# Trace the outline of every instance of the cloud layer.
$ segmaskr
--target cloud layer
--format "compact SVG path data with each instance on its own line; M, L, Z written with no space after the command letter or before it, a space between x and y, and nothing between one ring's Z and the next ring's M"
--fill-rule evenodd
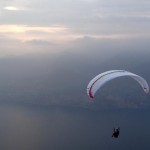
M150 4L148 0L140 1L130 0L132 1L109 0L103 1L105 0L75 0L77 1L69 0L43 0L42 2L37 0L32 0L28 2L23 0L9 0L5 1L1 1L0 18L1 19L0 30L1 37L0 38L0 43L3 43L3 41L7 41L7 45L11 45L11 50L8 50L8 46L3 44L2 45L0 55L25 54L28 48L27 53L31 52L37 52L31 48L26 47L30 47L32 42L28 45L28 41L44 41L41 43L41 47L45 44L52 43L57 44L57 49L65 45L69 45L71 41L88 36L89 37L97 38L102 39L118 39L123 38L127 39L140 37L141 38L149 38L149 34L150 14L149 8ZM16 50L16 43L17 42L21 50ZM46 49L50 49L55 51L55 47L49 48L48 45Z

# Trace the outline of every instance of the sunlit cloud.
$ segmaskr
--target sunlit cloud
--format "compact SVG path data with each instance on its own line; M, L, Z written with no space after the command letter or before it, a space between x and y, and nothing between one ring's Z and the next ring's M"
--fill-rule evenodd
M17 33L21 32L19 33L23 32L34 31L46 32L50 33L59 32L67 30L67 28L63 27L58 27L60 26L56 27L50 27L36 26L19 25L0 25L0 32L10 32Z
M15 11L19 10L20 9L14 6L7 6L3 8L5 9L3 10Z
M37 39L44 40L55 40L53 41L64 40L62 41L66 40L67 36L69 36L69 32L67 28L66 27L58 26L49 26L51 27L45 26L35 26L19 25L0 25L0 33L6 37L13 38L11 39L16 39L21 41L34 40L34 39L39 40Z
M36 26L18 25L0 25L0 34L6 38L10 39L17 40L24 43L25 42L32 41L45 41L49 43L62 43L60 44L71 42L77 39L81 39L85 37L89 37L95 39L121 39L134 38L138 35L136 34L132 34L126 33L126 34L121 33L119 34L115 33L105 34L98 34L90 33L92 34L78 33L73 31L69 28L62 26ZM40 43L43 44L43 42ZM34 42L36 43L38 42ZM38 43L39 45L39 42Z
M58 49L62 49L65 45L69 39L73 38L68 28L61 26L37 26L17 25L0 25L0 35L1 33L0 39L0 43L1 43L0 47L1 51L0 50L0 55L14 55L12 54L18 55L23 54L36 52L35 53L42 51L43 52L48 51L52 51L52 50L56 52Z
M89 38L89 40L94 40L98 41L103 40L115 40L126 39L135 38L143 36L149 36L149 34L145 35L145 33L139 35L134 33L135 34L129 33L87 33L77 32L66 26L54 25L56 26L37 26L21 25L11 24L13 25L9 25L5 24L7 25L0 25L0 44L1 42L0 50L1 48L0 55L12 54L10 55L17 54L24 54L32 52L36 52L34 53L40 52L51 51L55 52L62 51L62 49L65 49L74 43L76 40L81 41L86 38Z

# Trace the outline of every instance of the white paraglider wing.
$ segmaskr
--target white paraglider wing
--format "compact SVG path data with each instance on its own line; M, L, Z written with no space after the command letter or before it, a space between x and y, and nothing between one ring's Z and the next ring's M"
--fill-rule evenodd
M89 83L87 87L87 93L90 98L94 98L94 96L98 89L100 88L107 82L118 77L127 76L131 77L132 78L138 82L141 86L146 94L147 93L149 92L149 87L147 81L143 78L142 77L130 72L123 70L110 70L112 71L107 71L98 75L92 79Z

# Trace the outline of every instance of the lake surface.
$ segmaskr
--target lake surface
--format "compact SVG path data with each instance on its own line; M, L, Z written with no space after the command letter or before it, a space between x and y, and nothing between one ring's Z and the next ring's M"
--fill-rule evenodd
M134 150L149 149L150 145L149 138L150 140L150 131L149 129L150 125L150 110L114 110L96 111L87 109L79 108L55 107L39 106L31 105L15 104L0 103L0 149L3 150L110 150L125 150L130 149ZM111 137L112 127L118 127L120 125L121 131L119 138L115 139Z

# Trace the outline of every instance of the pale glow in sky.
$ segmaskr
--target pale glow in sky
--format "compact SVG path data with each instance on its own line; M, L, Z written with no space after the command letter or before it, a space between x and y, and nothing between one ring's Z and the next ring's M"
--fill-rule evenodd
M150 10L149 12L150 2L147 0L140 1L130 0L105 0L75 0L77 1L69 0L43 0L42 2L38 0L24 1L26 0L1 0L0 19L1 20L0 27L0 42L3 48L3 51L0 51L1 56L2 55L7 52L8 55L14 51L14 55L19 54L24 54L26 47L31 46L33 40L34 46L36 44L40 47L52 50L50 45L55 44L57 48L61 49L62 45L68 45L72 42L83 38L88 37L101 40L102 39L115 40L135 38L150 37ZM15 46L17 41L22 50L17 51ZM11 44L11 50L8 50L8 46L6 46ZM31 53L35 50L31 49ZM55 49L53 46L53 52Z

